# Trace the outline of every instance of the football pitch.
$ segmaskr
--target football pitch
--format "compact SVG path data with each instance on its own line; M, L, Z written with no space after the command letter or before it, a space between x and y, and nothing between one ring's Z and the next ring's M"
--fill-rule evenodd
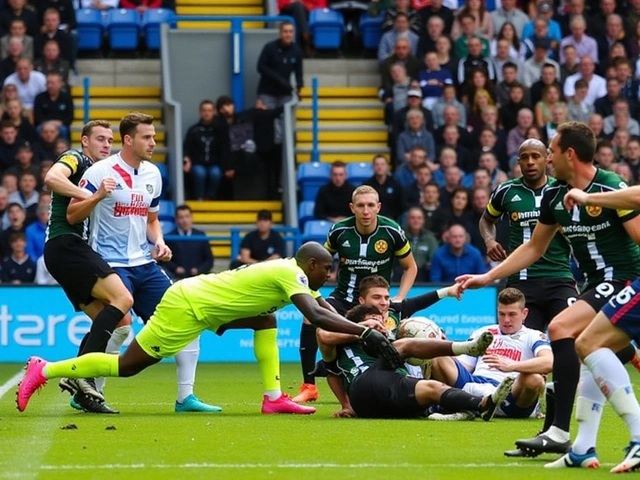
M68 406L69 395L60 392L55 380L33 397L27 411L21 414L15 409L15 388L5 388L23 365L0 363L0 478L15 479L252 479L420 479L538 479L611 478L610 468L622 460L628 439L627 429L608 406L605 411L598 449L601 466L599 470L548 470L541 467L555 456L516 460L503 457L503 450L512 448L514 439L531 437L541 426L541 420L495 420L488 424L478 419L472 422L435 422L424 420L381 420L335 419L330 415L339 408L324 381L320 381L321 395L317 414L310 416L260 415L261 387L257 364L204 364L199 366L196 393L203 400L224 407L220 414L173 413L176 383L175 370L172 364L158 365L131 379L108 379L107 395L111 405L121 411L121 415L99 416L76 412ZM298 391L299 367L293 364L282 364L283 389L293 396Z

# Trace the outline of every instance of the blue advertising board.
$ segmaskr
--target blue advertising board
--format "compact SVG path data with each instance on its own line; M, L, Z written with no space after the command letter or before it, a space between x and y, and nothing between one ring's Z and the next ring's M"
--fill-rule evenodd
M51 361L75 356L81 341L90 326L88 318L83 314L74 311L60 287L2 286L0 290L0 362L22 362L32 355L39 355ZM450 298L444 299L416 315L429 317L445 330L448 340L464 340L476 329L488 324L496 323L496 288L486 288L481 290L467 291L460 302ZM200 361L207 362L253 362L253 332L249 330L228 331L222 338L208 331L202 335ZM299 362L299 338L302 316L294 306L288 306L276 313L278 321L278 340L281 362ZM411 297L432 290L437 287L413 287ZM134 331L139 331L142 326L141 320L134 321ZM331 288L324 288L320 291L325 297L331 292ZM393 296L397 289L392 289Z

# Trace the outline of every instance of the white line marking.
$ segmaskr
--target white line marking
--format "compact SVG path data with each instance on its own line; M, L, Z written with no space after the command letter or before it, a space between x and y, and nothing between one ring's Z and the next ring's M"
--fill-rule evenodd
M15 388L19 384L22 379L24 375L24 369L22 369L12 377L0 387L0 399L7 393Z

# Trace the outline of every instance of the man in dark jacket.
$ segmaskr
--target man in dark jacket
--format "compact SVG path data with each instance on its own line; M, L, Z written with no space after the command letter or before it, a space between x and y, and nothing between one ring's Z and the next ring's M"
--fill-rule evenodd
M171 260L162 264L172 278L180 279L197 275L209 272L213 266L214 259L208 240L186 240L184 241L167 241L167 245L171 248L173 255ZM181 205L176 208L175 217L177 228L169 234L187 237L205 235L205 233L192 227L193 222L192 211L187 205Z
M39 94L35 97L34 106L34 113L35 125L38 126L48 121L52 121L56 123L60 130L64 132L63 137L68 137L69 128L73 120L74 112L74 107L72 98L70 94L63 90L64 83L62 76L57 73L48 73L47 78L46 91Z
M352 194L355 188L352 184L346 181L346 164L341 161L336 161L331 165L330 180L328 183L321 187L317 194L315 205L314 214L317 219L330 221L334 223L352 214L349 206Z

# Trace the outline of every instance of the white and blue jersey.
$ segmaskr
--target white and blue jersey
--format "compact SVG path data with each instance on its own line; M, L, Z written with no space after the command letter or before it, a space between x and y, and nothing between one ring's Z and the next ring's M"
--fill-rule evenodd
M147 237L147 225L148 213L159 211L159 202L162 189L162 182L159 170L152 162L142 161L139 169L135 169L122 160L120 154L115 154L95 164L86 170L80 182L80 187L95 194L103 179L112 178L116 180L116 187L113 193L98 203L90 217L90 227L89 244L111 267L134 267L153 262Z

